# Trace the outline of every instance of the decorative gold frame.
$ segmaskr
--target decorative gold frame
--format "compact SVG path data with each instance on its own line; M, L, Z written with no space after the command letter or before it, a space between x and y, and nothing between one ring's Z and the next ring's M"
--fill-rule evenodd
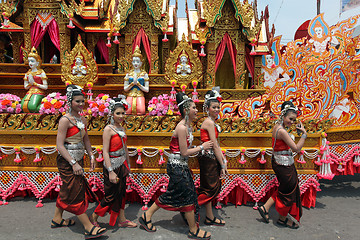
M165 76L168 81L172 80L176 80L179 86L183 84L184 84L188 85L192 80L196 80L199 81L203 79L201 78L202 72L202 66L197 54L192 48L190 44L185 40L185 36L183 33L182 39L174 50L174 51L170 53L170 57L168 58L166 62L165 69L166 74ZM184 50L189 57L189 61L192 65L191 73L185 76L176 73L176 63L177 63L180 56L180 55Z
M62 73L61 80L65 83L66 81L70 81L72 83L83 87L89 82L95 83L98 78L98 67L93 57L93 54L89 52L83 43L82 43L80 35L78 35L78 40L76 44L70 53L66 53L65 59L62 65L61 69ZM79 77L72 74L72 66L74 62L76 57L80 53L83 57L84 62L87 66L87 75Z

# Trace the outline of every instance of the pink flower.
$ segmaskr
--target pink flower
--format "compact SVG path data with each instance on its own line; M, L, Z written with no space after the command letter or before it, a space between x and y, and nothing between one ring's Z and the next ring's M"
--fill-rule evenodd
M104 111L104 113L108 114L109 113L109 109L107 108L105 108Z
M59 111L60 113L65 112L65 108L64 107L60 107L62 108L59 108Z
M106 101L104 104L105 107L108 107L109 105L108 101L107 103Z
M14 112L14 109L12 107L8 107L7 110L7 112L12 113Z
M20 113L21 112L21 108L16 108L16 113Z

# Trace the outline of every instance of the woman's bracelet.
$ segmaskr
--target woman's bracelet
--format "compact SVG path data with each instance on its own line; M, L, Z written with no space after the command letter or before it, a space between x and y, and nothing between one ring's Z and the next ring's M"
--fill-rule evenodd
M221 164L221 168L224 169L226 168L226 164Z
M307 139L305 138L307 138L307 134L305 133L304 132L301 136L301 138Z
M90 159L93 160L95 160L95 156L93 155L91 155Z
M109 173L115 170L112 168L112 166L108 167L107 169Z
M200 151L204 151L204 147L201 145L199 145L200 149Z

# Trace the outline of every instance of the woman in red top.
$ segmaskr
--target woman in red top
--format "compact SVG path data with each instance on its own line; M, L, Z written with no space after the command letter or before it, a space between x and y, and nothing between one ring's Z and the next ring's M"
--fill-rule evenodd
M58 130L56 142L59 154L57 157L57 164L62 183L56 203L56 208L54 217L51 224L51 228L55 228L71 226L76 223L72 220L66 220L62 219L63 211L65 210L76 215L83 225L85 229L85 239L94 238L101 236L106 232L106 229L94 226L90 221L86 213L89 199L97 199L84 176L84 159L85 148L91 160L90 167L90 171L93 171L95 167L95 161L86 127L86 119L79 114L83 111L84 101L84 95L83 91L79 86L73 85L68 85L66 89L67 103L69 107L69 112L60 119L58 126Z
M264 205L258 207L258 211L267 224L269 220L268 212L271 206L275 203L276 209L281 216L277 222L278 225L295 229L299 228L299 222L302 215L302 211L297 172L294 163L292 151L299 153L304 144L307 134L301 122L296 126L298 132L302 133L301 137L297 144L294 141L294 136L285 129L295 124L298 114L298 110L291 101L285 101L281 107L281 111L280 120L274 127L272 135L273 139L273 144L272 167L276 175L279 185L278 189L274 193L267 201Z
M217 142L218 135L221 130L220 126L215 123L216 120L220 111L220 106L221 96L218 89L214 89L207 92L205 96L204 107L204 111L209 115L202 124L200 131L201 141L206 142L211 140L214 144L212 148L199 154L198 160L200 168L200 185L197 190L198 194L198 201L199 205L205 205L206 211L206 218L204 222L207 225L225 226L225 221L217 218L213 215L212 206L212 200L220 193L221 187L221 177L227 173L227 169L225 159L221 151L218 141Z
M199 146L191 148L193 138L191 124L196 119L197 111L195 103L185 94L180 92L176 97L180 113L183 118L177 125L171 138L170 147L171 154L168 155L167 169L167 173L169 177L169 181L167 191L158 198L155 202L139 219L141 225L147 232L155 232L156 230L151 221L153 215L160 207L167 210L184 212L184 214L189 226L188 238L195 239L211 239L211 234L200 229L196 224L195 215L198 215L198 209L197 196L191 172L188 166L188 157L203 150L210 149L213 145L212 141L206 142Z
M103 135L103 152L104 162L103 171L105 196L97 207L92 215L92 220L94 225L98 225L97 221L99 216L103 217L108 211L110 214L110 220L109 225L114 226L119 215L120 215L118 226L121 227L128 227L133 228L138 225L133 222L126 219L124 210L125 206L126 179L130 172L130 169L128 164L129 158L126 143L127 138L125 133L125 129L121 126L124 121L125 111L130 107L125 98L126 97L120 94L119 98L115 98L110 101L109 110L110 120L110 124L105 127Z

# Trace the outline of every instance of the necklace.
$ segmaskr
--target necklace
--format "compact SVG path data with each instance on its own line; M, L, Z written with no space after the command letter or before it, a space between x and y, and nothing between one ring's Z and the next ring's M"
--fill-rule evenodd
M75 121L75 126L76 126L81 130L83 130L85 127L85 125L82 121L81 117L77 117L72 114L69 114L74 117Z

